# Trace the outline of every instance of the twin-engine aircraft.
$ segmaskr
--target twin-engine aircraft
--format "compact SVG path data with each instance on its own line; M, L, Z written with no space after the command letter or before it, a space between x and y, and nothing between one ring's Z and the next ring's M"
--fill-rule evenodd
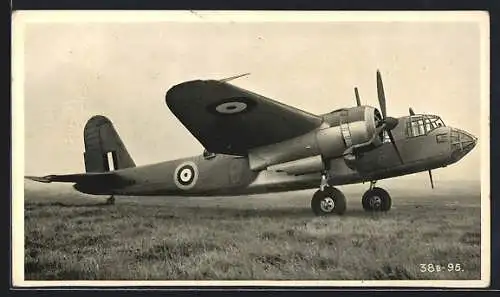
M26 177L39 182L71 182L79 192L97 195L109 195L108 203L113 204L117 195L233 196L262 193L279 192L318 188L312 197L311 208L316 215L343 214L346 210L346 199L342 192L333 186L365 182L371 183L360 202L366 211L389 211L392 203L389 193L375 184L377 180L428 171L433 188L431 170L455 163L474 148L477 138L465 131L446 126L438 115L415 114L410 107L408 116L397 118L387 116L386 103L381 76L377 70L376 80L380 110L374 107L361 104L357 88L355 92L357 106L339 109L325 114L315 115L232 85L228 82L242 75L220 80L193 80L176 85L167 91L165 99L168 107L178 119L205 148L202 155L137 167L109 119L99 115L91 117L84 128L85 161L86 173L35 177Z

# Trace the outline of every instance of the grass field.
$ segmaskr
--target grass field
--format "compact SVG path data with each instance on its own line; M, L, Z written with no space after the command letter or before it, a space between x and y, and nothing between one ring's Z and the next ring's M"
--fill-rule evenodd
M307 191L240 197L187 198L179 197L118 197L115 205L103 206L104 199L82 195L65 188L57 191L50 185L37 186L26 181L25 189L25 280L82 280L86 279L113 280L189 280L209 279L225 280L244 279L261 280L312 279L335 280L422 279L480 279L480 187L464 186L460 188L442 186L432 191L424 188L428 185L419 185L418 192L403 188L393 189L386 187L393 197L393 209L387 213L368 213L362 210L359 200L367 185L340 187L347 196L348 210L344 216L315 217L309 207L312 191ZM464 269L459 272L420 272L420 264L440 264L457 263Z

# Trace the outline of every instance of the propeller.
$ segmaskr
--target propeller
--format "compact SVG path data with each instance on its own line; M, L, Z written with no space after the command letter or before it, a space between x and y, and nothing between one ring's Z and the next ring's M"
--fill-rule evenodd
M434 190L434 184L433 180L432 171L430 170L428 170L429 177L432 190L433 188ZM410 116L416 115L415 114L412 108L410 106L409 108L409 112Z
M355 94L357 105L358 107L361 106L361 103L358 91L358 88L356 87L354 88Z
M398 148L396 144L391 130L395 128L399 121L397 118L389 117L387 116L386 107L386 101L384 89L382 80L381 75L379 70L377 70L377 91L379 104L382 115L382 130L386 131L389 137L395 151L399 159L402 164L404 163Z

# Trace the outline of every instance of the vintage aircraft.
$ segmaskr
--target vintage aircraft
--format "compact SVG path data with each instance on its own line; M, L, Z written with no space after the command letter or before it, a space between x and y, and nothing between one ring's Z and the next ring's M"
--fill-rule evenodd
M197 156L137 167L108 118L98 115L89 119L84 129L85 161L86 173L61 175L50 175L42 177L26 176L38 182L75 182L74 188L80 192L97 195L111 195L107 202L114 203L115 195L138 195L229 196L319 188L312 197L311 208L316 215L343 214L346 209L346 199L342 192L333 186L370 181L370 186L361 199L363 208L368 211L388 211L391 207L391 198L387 191L374 185L379 180L428 170L433 188L431 170L455 163L473 149L478 139L465 131L446 126L438 115L415 114L410 107L410 115L397 118L387 116L385 96L380 72L377 71L376 80L380 109L362 104L356 87L355 95L358 106L340 109L321 115L315 115L278 102L227 83L238 76L220 80L197 80L185 82L172 87L166 94L166 104L180 121L205 148L204 154Z

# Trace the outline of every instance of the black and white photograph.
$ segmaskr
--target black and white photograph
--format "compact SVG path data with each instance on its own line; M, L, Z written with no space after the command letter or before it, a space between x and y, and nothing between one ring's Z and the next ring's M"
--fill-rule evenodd
M478 11L375 12L323 11L18 11L13 14L12 185L13 282L19 286L281 286L486 287L489 283L490 270L489 119L489 14Z

